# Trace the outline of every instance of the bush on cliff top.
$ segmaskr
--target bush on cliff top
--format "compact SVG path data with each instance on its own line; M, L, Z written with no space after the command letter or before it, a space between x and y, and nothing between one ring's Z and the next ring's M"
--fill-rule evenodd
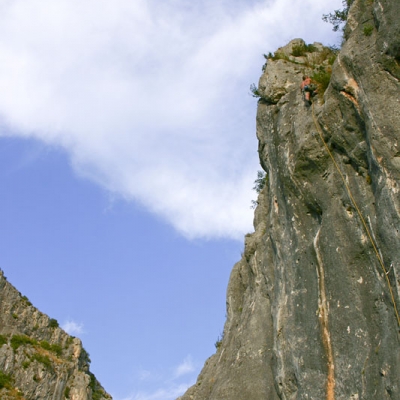
M58 328L59 326L59 324L57 320L53 318L52 317L49 321L49 325L48 326L52 328Z
M317 49L313 44L303 44L305 45L300 44L302 45L297 45L293 46L292 51L292 55L296 57L303 56L307 55L305 54L308 53L312 53L318 50Z

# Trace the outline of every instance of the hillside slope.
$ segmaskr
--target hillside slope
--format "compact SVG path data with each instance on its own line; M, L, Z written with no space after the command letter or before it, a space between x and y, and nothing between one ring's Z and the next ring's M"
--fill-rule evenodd
M88 354L83 348L80 340L69 335L59 327L57 321L48 317L35 308L26 297L21 295L5 278L4 274L0 269L0 400L18 399L23 400L110 400L111 396L106 393L89 369L90 360Z

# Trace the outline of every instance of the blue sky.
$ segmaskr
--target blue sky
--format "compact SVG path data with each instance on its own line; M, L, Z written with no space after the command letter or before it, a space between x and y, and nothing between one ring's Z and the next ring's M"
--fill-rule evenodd
M91 356L93 372L116 400L168 400L176 398L193 382L206 359L215 351L214 344L223 328L225 316L225 293L230 271L242 252L244 234L252 231L251 189L259 167L255 134L256 101L249 94L249 85L258 81L265 54L297 37L337 45L338 37L321 19L321 15L341 6L341 1L296 0L264 1L188 1L125 0L103 1L95 0L0 0L0 184L3 189L0 198L0 265L11 282L39 308L60 322L70 333L80 337Z

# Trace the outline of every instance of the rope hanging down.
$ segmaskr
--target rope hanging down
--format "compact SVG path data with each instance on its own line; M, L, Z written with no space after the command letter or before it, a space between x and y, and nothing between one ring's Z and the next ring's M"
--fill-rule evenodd
M344 176L339 167L333 155L323 137L322 131L320 126L315 116L314 109L314 102L312 105L312 114L314 123L319 135L319 136L323 143L338 172L347 191L347 193L352 203L358 214L363 226L372 245L377 258L379 262L384 273L389 290L395 313L399 327L400 327L400 320L399 313L397 308L393 291L390 282L387 271L385 267L381 256L380 255L371 233L369 229L353 196L349 186L346 181Z

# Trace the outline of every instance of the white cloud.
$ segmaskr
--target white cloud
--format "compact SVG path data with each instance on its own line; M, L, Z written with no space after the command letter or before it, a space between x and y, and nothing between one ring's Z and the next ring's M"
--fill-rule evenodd
M177 378L190 373L194 371L195 370L195 366L190 355L183 360L183 361L175 370L175 378Z
M73 335L80 335L84 333L84 327L83 323L78 323L72 320L68 320L63 324L62 325L62 329L64 329L68 334Z
M256 1L249 3L204 0L190 5L182 0L166 2L138 0L115 0L111 2L91 0L0 0L0 119L5 128L0 134L37 138L47 143L63 147L69 153L74 170L81 176L88 178L125 199L137 201L166 220L187 237L240 237L251 228L250 199L256 197L250 190L257 171L257 157L255 135L255 101L247 95L249 85L258 79L263 60L260 54L272 51L292 38L302 36L307 40L333 38L321 20L321 14L341 5L339 0L325 4L319 0L294 0Z
M199 371L198 372L199 367L193 362L192 358L189 354L178 366L171 368L168 372L162 371L147 370L140 368L137 374L140 382L139 385L145 385L146 389L138 390L129 396L124 398L123 400L174 400L179 396L180 396L191 386L195 383L195 378Z
M129 397L124 400L175 400L177 397L182 395L193 383L181 384L172 384L170 387L158 389L151 393L143 392L138 393L133 397Z

